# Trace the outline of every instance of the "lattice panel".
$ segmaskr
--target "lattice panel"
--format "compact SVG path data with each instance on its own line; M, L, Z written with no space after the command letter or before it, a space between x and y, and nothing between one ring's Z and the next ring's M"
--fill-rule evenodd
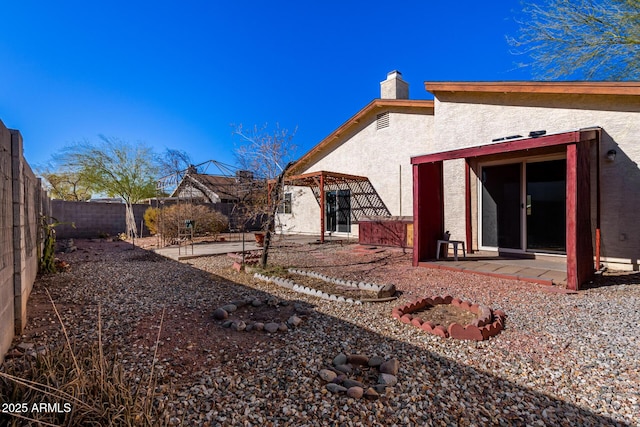
M377 216L391 216L390 212L382 200L369 180L332 179L331 183L327 183L323 186L325 191L349 190L351 203L351 221L356 224L362 217ZM320 204L320 192L319 185L313 185L311 189L315 197L318 204Z

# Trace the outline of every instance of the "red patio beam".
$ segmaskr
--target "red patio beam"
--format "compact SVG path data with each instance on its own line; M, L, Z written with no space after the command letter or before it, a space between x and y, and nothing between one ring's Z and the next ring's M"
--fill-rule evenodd
M591 140L596 140L598 129L593 128L591 129L581 130L550 135L533 138L519 139L493 143L481 146L470 147L413 157L411 159L411 164L418 164L457 159L464 158L469 158L509 152L561 145Z

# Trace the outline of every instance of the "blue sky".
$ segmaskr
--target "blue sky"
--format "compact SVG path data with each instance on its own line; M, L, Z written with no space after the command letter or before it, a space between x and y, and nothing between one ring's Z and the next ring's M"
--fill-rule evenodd
M185 150L196 164L211 159L234 164L233 147L241 142L232 136L232 123L248 126L268 124L297 130L295 139L299 157L379 95L379 85L389 71L398 69L410 86L410 98L429 99L423 81L494 80L531 80L530 69L515 66L524 59L511 54L505 36L516 35L521 11L520 1L479 2L475 1L325 1L321 2L245 1L67 1L53 2L22 0L2 3L3 22L0 31L0 118L7 127L22 131L26 158L33 167L46 162L64 146L85 140L97 142L100 135L149 144L161 153L166 148Z

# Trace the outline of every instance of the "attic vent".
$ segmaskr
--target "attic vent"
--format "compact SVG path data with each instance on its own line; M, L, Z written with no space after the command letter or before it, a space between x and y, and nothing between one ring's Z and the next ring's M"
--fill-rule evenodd
M389 112L385 112L377 115L377 120L376 129L378 130L389 127Z

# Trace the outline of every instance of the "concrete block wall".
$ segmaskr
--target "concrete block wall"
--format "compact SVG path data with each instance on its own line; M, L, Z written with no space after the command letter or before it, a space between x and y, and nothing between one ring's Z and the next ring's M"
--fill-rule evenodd
M27 322L27 302L36 278L42 242L39 226L41 216L49 213L49 199L40 182L23 157L23 142L21 134L15 130L8 130L0 120L0 361L9 348L15 334L21 334Z
M75 201L51 200L52 216L61 224L56 227L56 239L81 238L96 238L104 235L115 236L126 231L125 211L126 207L124 203L73 202ZM147 204L135 204L133 207L136 224L139 234L145 211L151 206ZM148 236L149 232L145 226L142 231L142 236Z

